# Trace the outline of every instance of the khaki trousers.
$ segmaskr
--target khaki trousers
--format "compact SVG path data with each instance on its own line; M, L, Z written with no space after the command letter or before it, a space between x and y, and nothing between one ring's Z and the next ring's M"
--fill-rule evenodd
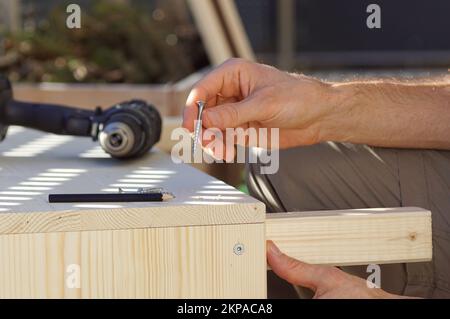
M433 262L381 265L381 287L391 293L430 298L450 298L450 151L377 148L359 145L328 142L312 146L294 148L280 151L280 160L279 171L272 175L260 175L259 164L247 164L247 183L251 195L266 203L268 212L307 211L316 210L415 206L428 209L432 212L433 250ZM367 279L366 266L341 267L344 271ZM300 294L305 296L305 290Z

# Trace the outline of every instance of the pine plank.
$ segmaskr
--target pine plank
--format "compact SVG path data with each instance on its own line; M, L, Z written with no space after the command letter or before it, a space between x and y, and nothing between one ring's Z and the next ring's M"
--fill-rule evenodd
M88 138L82 138L52 135L12 126L10 134L0 145L0 234L122 229L200 225L263 223L265 216L265 207L262 203L226 184L186 164L175 164L169 156L155 149L143 158L127 161L114 160L101 150L99 145ZM120 186L126 191L134 191L140 187L161 187L168 191L173 192L176 198L168 202L114 203L48 203L48 193L83 193L116 192Z
M266 298L266 277L264 231L264 224L246 224L244 225L223 225L96 231L5 235L0 235L0 267L0 298L255 298ZM242 255L235 255L233 248L238 243L244 245L245 249Z
M351 210L287 213L279 214L268 214L266 221L266 238L274 241L284 253L303 261L315 264L324 264L337 266L429 261L432 257L431 212L420 208L408 207L396 208L363 209Z

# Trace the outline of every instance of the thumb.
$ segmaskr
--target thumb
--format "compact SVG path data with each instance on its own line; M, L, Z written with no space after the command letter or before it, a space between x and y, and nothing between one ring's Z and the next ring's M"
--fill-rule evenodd
M321 266L316 266L299 261L282 253L272 241L267 241L267 257L268 263L272 269L278 276L292 284L310 288L315 292L322 283Z
M259 120L260 115L257 109L258 109L257 104L253 103L249 101L241 101L241 102L225 104L205 109L203 117L204 126L208 128L211 127L218 128L224 130L227 128L234 128L242 125L251 121Z

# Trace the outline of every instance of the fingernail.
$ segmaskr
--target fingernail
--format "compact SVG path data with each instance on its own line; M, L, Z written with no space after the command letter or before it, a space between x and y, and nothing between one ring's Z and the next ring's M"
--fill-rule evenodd
M279 249L272 241L269 241L267 242L268 248L273 255L277 255L278 256L282 254L282 253Z

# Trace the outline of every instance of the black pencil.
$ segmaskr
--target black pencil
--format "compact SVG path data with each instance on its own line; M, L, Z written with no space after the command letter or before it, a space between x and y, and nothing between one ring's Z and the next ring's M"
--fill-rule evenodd
M175 197L168 193L106 193L104 194L50 194L48 198L50 203L61 203L84 202L160 202L166 200L172 199Z

